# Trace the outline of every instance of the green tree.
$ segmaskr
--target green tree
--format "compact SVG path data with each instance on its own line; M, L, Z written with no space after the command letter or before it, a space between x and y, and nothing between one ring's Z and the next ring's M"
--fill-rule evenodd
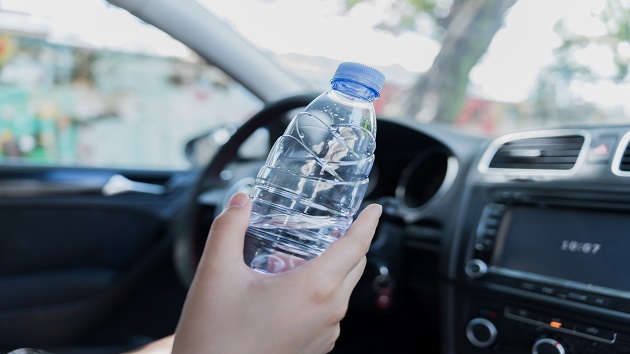
M493 37L502 25L505 12L517 1L515 0L395 0L392 3L392 9L400 14L399 21L395 26L381 25L385 29L394 30L394 28L412 29L420 16L431 19L434 24L433 36L441 42L442 46L429 71L422 75L407 94L397 99L401 114L423 122L434 121L451 122L455 121L464 101L469 73L487 49ZM348 7L355 5L360 0L347 0Z
M562 45L556 49L557 62L554 68L558 71L563 71L567 79L579 79L589 81L605 79L610 79L616 82L622 82L628 78L628 68L630 64L630 2L621 0L607 0L601 12L593 13L592 20L601 25L603 31L599 33L575 33L565 19L559 21L556 25L555 30L562 39ZM604 77L598 73L589 65L576 60L580 51L596 45L601 48L607 48L610 52L616 71L612 76Z
M585 31L583 27L577 27L571 18L562 18L556 24L554 29L562 42L554 51L554 62L542 71L532 98L535 116L553 122L576 123L581 119L586 120L595 118L603 120L607 119L605 113L593 103L585 101L579 93L570 88L575 84L612 82L616 84L629 81L630 51L630 2L621 0L607 0L601 9L591 11L583 21L588 20L590 31ZM597 59L607 58L612 62L605 63L588 60L589 55L584 55L590 51L600 53L609 53ZM595 64L608 64L607 67L614 69L603 72Z

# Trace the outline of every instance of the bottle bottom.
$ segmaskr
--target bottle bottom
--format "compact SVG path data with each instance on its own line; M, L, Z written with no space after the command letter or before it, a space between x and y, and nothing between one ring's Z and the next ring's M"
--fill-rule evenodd
M244 249L244 259L246 264L251 268L259 272L267 274L275 274L291 270L296 268L319 255L326 248L333 242L322 241L316 247L311 244L310 247L298 243L297 240L292 240L295 236L288 237L277 231L270 234L270 230L256 229L250 227L246 234Z
M274 274L283 272L294 269L310 260L318 255L299 255L284 250L269 242L256 237L247 237L245 241L244 256L245 263L251 268L256 271L267 274Z

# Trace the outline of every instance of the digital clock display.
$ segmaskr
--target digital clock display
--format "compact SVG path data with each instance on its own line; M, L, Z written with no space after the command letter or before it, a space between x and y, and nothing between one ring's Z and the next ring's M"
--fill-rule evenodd
M548 207L543 208L529 205L515 205L509 207L504 216L497 237L491 266L568 281L581 284L585 287L601 287L630 293L630 213L618 211L570 208Z
M573 241L563 240L561 248L563 251L574 252L578 252L586 254L594 254L598 253L601 248L601 244L597 243Z

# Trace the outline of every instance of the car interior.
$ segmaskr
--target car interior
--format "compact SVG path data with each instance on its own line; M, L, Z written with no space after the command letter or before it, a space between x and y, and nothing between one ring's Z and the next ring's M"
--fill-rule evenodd
M84 23L111 16L121 27L129 21L158 32L146 48L162 42L185 47L199 65L168 56L110 50L96 56L97 46L65 44L38 23L27 25L25 10L16 2L0 0L0 189L0 353L20 348L39 348L54 353L122 353L173 333L212 221L235 192L249 190L274 141L281 136L292 116L316 97L328 85L313 86L273 62L270 52L259 49L202 0L99 0L98 12L84 18ZM616 62L621 75L602 87L573 81L537 91L540 111L533 111L520 102L487 107L488 101L470 99L456 122L429 121L394 110L378 111L375 159L363 204L380 203L384 210L367 257L367 266L353 293L333 353L550 354L630 354L630 237L630 167L629 44L627 36L614 43L623 55ZM607 13L629 29L630 5L609 1L621 7ZM587 80L590 76L558 69L547 76ZM69 94L75 88L97 88L110 96L101 102L87 90ZM500 120L511 129L482 134L478 131ZM515 12L533 0L503 1ZM55 67L54 78L26 67ZM69 16L81 17L82 7L59 9ZM73 157L75 152L100 159L93 164ZM80 107L71 119L59 112L74 106ZM551 101L561 107L551 113L540 108ZM387 101L400 92L393 87L380 98ZM131 91L138 87L149 100L141 101ZM46 155L51 139L57 143L54 155ZM587 103L594 94L608 106ZM529 17L526 28L536 27L536 19ZM74 80L67 88L54 88L65 81ZM111 27L123 37L134 34ZM519 126L521 114L531 125ZM324 75L328 80L333 70L329 64ZM453 0L449 4L465 6L466 1ZM559 116L546 119L536 112ZM113 126L125 122L124 132Z

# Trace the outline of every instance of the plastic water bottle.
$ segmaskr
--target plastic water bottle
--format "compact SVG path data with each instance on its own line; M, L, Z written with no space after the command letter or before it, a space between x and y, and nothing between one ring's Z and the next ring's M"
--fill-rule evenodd
M244 254L245 262L253 269L266 273L278 273L292 269L319 255L332 243L345 234L359 208L368 185L368 178L374 159L376 128L376 118L373 103L379 96L384 80L384 75L375 69L356 63L341 63L333 76L330 90L324 92L293 118L285 132L274 144L264 165L258 173L255 185L250 193L253 204L251 219L246 235Z

